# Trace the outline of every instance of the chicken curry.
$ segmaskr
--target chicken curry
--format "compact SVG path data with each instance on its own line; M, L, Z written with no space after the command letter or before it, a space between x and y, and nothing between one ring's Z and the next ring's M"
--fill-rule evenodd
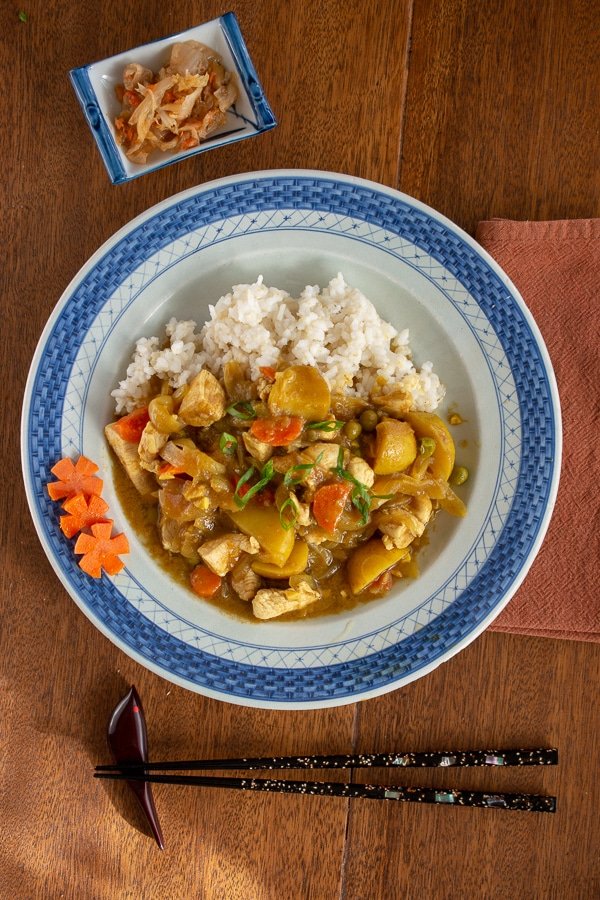
M317 368L300 364L277 371L265 366L258 382L250 382L241 363L227 362L221 381L205 368L178 391L158 384L156 396L145 406L106 426L106 438L156 529L162 548L185 574L194 593L229 610L246 605L256 620L305 615L331 609L334 596L353 602L385 595L395 580L416 575L415 554L427 526L439 509L462 517L467 509L449 485L454 473L455 446L445 423L436 414L411 410L409 398L401 391L377 384L367 399L333 393Z

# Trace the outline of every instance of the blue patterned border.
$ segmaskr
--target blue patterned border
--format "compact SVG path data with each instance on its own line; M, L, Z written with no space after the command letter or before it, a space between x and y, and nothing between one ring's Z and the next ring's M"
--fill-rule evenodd
M59 314L47 338L32 382L27 420L27 453L25 464L32 487L34 511L70 590L108 633L166 675L182 679L189 686L256 702L273 702L287 705L339 701L386 689L434 663L475 632L503 601L519 578L543 527L555 480L557 449L556 418L551 383L539 344L520 305L502 279L461 233L421 208L398 196L343 177L282 176L249 178L203 190L175 202L138 225L101 257L77 286ZM449 271L475 300L501 340L517 392L522 421L521 463L514 499L507 522L479 572L457 598L428 625L398 643L364 657L332 665L307 668L270 667L242 664L207 653L157 628L123 597L108 578L94 585L73 565L72 552L54 525L43 489L51 465L61 454L62 412L70 371L81 343L72 344L72 334L84 335L122 280L153 254L195 230L230 218L281 209L309 210L353 218L390 232L422 249Z

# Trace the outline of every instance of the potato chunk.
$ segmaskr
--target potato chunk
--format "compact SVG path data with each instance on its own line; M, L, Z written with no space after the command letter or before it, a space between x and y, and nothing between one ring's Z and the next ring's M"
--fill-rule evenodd
M280 567L286 564L294 546L294 529L286 530L281 525L278 509L274 506L266 507L250 504L247 507L237 512L229 512L228 514L236 527L246 534L256 538L263 551L261 558L265 561Z
M269 395L268 402L270 412L274 415L284 415L300 417L306 421L321 421L328 418L331 399L331 393L326 380L315 367L304 365L290 367L281 372L277 373L275 382Z
M286 579L293 575L297 575L304 572L308 563L308 546L304 541L296 540L292 551L286 563L282 566L278 566L259 560L252 561L252 568L257 574L269 579Z
M357 594L361 592L380 576L407 555L407 550L403 548L386 549L381 540L377 538L373 538L353 551L347 563L347 577L352 593Z
M376 475L388 475L403 471L415 460L417 453L417 445L414 431L408 423L386 418L376 426L376 434L375 457L373 469Z

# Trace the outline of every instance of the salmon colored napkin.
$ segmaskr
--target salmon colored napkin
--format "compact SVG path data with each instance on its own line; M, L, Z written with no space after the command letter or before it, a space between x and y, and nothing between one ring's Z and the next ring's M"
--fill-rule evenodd
M598 368L600 275L600 219L533 222L494 220L480 223L475 236L515 283L542 332L555 370L561 402L563 422L563 458L558 496L552 519L539 554L518 592L492 625L490 630L587 641L600 641L600 466L599 391L600 373Z

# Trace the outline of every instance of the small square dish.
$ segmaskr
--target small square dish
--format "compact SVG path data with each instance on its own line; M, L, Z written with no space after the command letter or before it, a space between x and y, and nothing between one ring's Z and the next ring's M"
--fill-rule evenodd
M123 183L198 153L262 133L275 127L277 123L260 83L240 30L235 14L230 12L220 17L177 34L148 43L100 61L71 70L70 79L113 184ZM116 138L115 121L122 108L115 89L123 82L123 70L129 63L138 63L156 73L167 64L173 44L192 40L207 45L221 57L224 68L233 74L238 93L235 103L227 110L224 124L193 148L184 150L153 151L144 163L131 162Z

